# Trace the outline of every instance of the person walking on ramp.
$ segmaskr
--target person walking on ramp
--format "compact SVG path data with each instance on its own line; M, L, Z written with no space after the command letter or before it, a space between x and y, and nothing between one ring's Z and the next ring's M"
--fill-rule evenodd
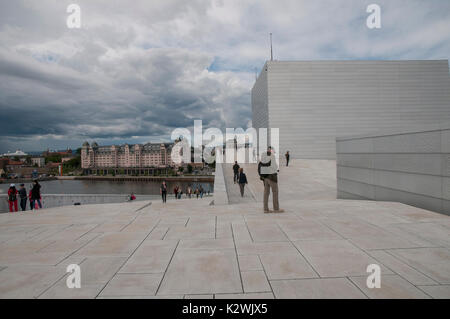
M236 160L234 166L233 164L234 180L235 185L238 181L239 175L239 171L240 167L237 162Z
M246 184L248 184L247 178L245 173L243 172L243 168L240 168L239 171L239 178L238 180L240 189L241 197L244 197L244 188Z
M270 189L272 189L273 204L273 213L281 213L285 211L279 208L278 193L278 180L277 175L278 169L275 157L273 153L273 149L269 146L266 154L262 154L260 162L258 164L258 173L261 179L264 183L264 213L269 213L271 212L268 207L268 200L270 192Z

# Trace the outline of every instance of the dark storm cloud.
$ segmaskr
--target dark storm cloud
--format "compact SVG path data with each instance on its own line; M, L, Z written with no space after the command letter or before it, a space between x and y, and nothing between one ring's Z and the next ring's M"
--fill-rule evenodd
M383 10L383 28L372 33L364 25L367 2L359 0L338 1L280 0L214 0L114 1L112 5L110 0L76 0L82 10L82 29L70 30L65 25L67 5L74 1L58 0L24 1L0 0L0 153L18 148L33 150L49 147L79 146L85 139L106 143L139 142L167 138L175 127L192 127L194 119L202 119L204 127L246 127L251 117L250 92L254 79L254 68L260 69L268 55L268 32L274 32L275 57L286 60L308 59L385 58L448 58L450 50L450 6L447 0L378 0Z

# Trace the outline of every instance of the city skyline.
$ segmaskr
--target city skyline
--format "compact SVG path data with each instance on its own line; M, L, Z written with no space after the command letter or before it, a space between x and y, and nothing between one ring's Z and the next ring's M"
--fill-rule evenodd
M255 80L255 72L260 72L266 60L270 58L269 33L273 33L274 58L280 60L362 60L450 59L450 3L446 1L375 1L381 8L382 29L368 29L366 24L368 2L357 0L347 1L343 4L331 1L195 1L187 3L179 0L159 2L136 1L131 8L124 0L111 7L106 1L76 1L81 9L81 29L69 29L66 24L68 6L72 1L40 1L36 3L2 0L0 18L0 153L21 149L28 152L50 149L79 148L85 140L96 141L101 145L170 142L170 133L177 127L192 128L194 119L202 119L205 127L248 127L251 123L250 92Z

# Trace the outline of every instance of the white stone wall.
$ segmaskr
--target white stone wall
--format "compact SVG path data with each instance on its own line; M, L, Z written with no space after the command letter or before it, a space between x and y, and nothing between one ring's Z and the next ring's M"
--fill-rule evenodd
M345 199L368 199L386 201L396 201L450 215L450 123L438 125L434 125L397 132L390 132L337 139L337 175L338 197Z
M268 107L268 102L267 73L265 65L256 81L254 86L252 90L252 125L257 131L258 137L259 139L259 128L269 128ZM258 149L259 145L253 145Z
M48 208L72 205L75 203L81 203L82 205L93 204L116 203L121 203L127 201L129 195L125 194L57 194L46 194L42 196L42 200L43 208ZM5 194L0 195L0 213L4 213L9 211L6 193ZM161 197L158 195L136 195L137 200L149 200L158 199ZM27 210L30 210L29 201L27 203ZM18 207L20 212L20 203L18 200Z
M223 164L219 163L216 162L215 172L214 185L214 191L213 195L214 205L227 205L229 204L226 186L226 184L223 171Z
M448 60L438 61L304 61L286 62L270 61L266 63L252 91L253 126L257 128L264 125L280 129L280 155L290 150L291 158L336 159L335 137L344 136L394 129L406 129L411 126L431 124L450 121L450 84Z

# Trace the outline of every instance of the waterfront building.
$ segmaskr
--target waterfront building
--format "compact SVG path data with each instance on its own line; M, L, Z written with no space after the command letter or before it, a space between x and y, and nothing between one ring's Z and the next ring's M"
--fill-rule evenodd
M73 153L71 149L70 148L66 148L68 149L64 151L52 151L48 149L42 153L43 158L44 157L53 156L61 156L62 158L67 157L72 157L73 155Z
M177 166L171 159L171 152L173 145L172 143L153 143L129 145L127 144L122 145L100 146L95 142L90 145L87 141L82 145L81 154L81 165L83 170L88 173L103 173L112 171L116 174L122 172L125 174L150 174L155 171L149 169L164 169Z
M20 150L16 150L16 152L11 152L5 153L1 156L8 158L16 158L16 157L22 160L26 160L25 159L28 155L28 154Z
M45 166L45 158L43 157L33 157L32 156L31 161L32 166L43 167Z
M450 121L450 81L448 60L430 61L268 61L260 73L252 90L252 122L254 128L279 128L279 147L278 154L283 155L289 150L292 158L317 159L336 159L336 137L394 130L402 130L419 125L436 124Z
M16 170L25 166L25 163L21 161L15 161L10 159L7 165L6 166L6 170L9 172L15 172Z

